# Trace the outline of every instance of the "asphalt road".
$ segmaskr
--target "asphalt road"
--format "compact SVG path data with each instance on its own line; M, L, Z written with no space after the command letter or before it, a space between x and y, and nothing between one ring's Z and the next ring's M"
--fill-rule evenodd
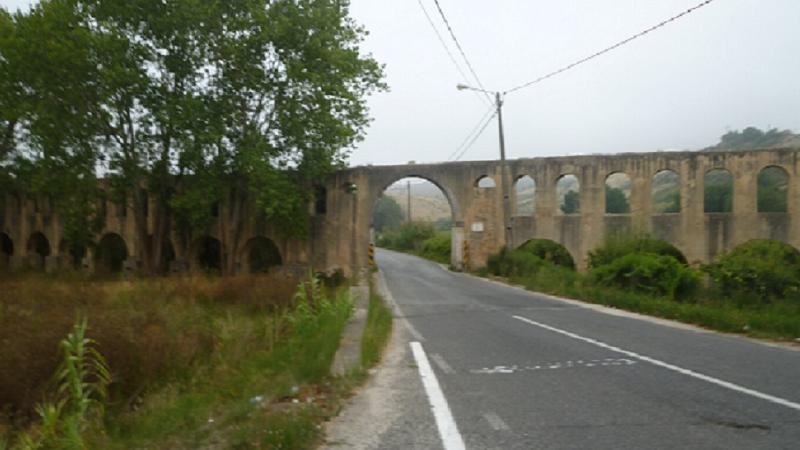
M551 298L444 270L440 266L413 256L378 250L377 260L397 308L396 333L386 362L363 393L353 400L339 424L349 437L334 439L331 445L352 448L443 448L442 429L431 407L430 394L423 385L418 361L409 349L410 342L418 342L430 363L457 432L445 431L445 441L457 448L459 438L469 449L649 449L672 448L731 449L800 449L800 350L653 320Z

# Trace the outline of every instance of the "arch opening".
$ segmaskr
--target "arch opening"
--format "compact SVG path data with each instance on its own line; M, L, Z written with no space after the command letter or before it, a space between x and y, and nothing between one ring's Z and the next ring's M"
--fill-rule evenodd
M108 233L102 237L97 246L95 257L95 261L96 271L101 274L109 274L118 273L123 270L125 261L128 257L128 249L124 240L119 234L113 233Z
M245 253L247 261L247 269L249 273L254 274L268 272L270 268L282 265L283 261L279 249L272 240L262 236L258 236L249 240L245 246Z
M657 172L652 179L651 197L652 207L652 212L657 214L670 213L680 213L681 209L680 186L680 179L677 173L668 169Z
M399 179L386 187L375 201L372 212L372 229L374 242L377 246L400 251L412 252L443 263L460 263L460 253L454 253L457 244L460 250L463 240L463 226L458 221L456 209L448 192L435 182L424 178L412 176Z
M705 174L704 179L704 213L731 213L733 210L733 179L731 173L725 169L712 169Z
M571 269L575 269L575 265L573 256L565 246L555 241L547 239L531 239L517 247L517 249L529 252L535 255L541 259L556 265Z
M10 266L10 260L14 253L14 247L13 242L9 236L5 233L0 233L0 268L6 268Z
M204 236L197 239L193 247L193 262L196 267L203 271L210 272L220 272L222 267L222 246L219 240L210 236Z
M536 185L534 179L527 175L517 178L514 184L514 193L515 197L514 206L514 216L532 216L535 211L535 197Z
M757 182L757 210L761 213L784 213L788 212L788 199L789 177L788 173L782 168L777 166L769 166L764 168L759 172Z
M70 242L64 239L59 245L59 254L63 259L63 263L66 267L74 269L81 269L83 262L83 260L86 255L87 250L85 246L71 244Z
M5 233L0 233L0 250L2 254L8 257L12 256L14 253L14 247L13 242L9 236Z
M580 214L580 183L578 177L573 174L564 174L556 181L556 194L559 214L565 215L576 214Z
M484 189L495 188L496 184L495 180L491 177L487 175L483 175L475 182L475 186L480 189Z
M623 172L616 172L607 176L605 183L605 214L629 214L631 210L630 202L632 185L630 177Z
M46 238L44 234L40 232L36 232L31 235L28 241L27 249L29 253L38 255L43 258L49 256L51 252L50 244L48 239Z

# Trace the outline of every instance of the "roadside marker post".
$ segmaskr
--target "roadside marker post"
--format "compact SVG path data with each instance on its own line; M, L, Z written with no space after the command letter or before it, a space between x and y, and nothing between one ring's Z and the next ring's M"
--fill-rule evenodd
M374 255L374 243L370 243L369 245L368 252L369 267L373 267L375 266Z

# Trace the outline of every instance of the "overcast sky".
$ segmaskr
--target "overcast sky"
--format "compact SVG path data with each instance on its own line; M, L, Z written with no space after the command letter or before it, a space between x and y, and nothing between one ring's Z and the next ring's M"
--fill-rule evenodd
M726 130L751 126L800 129L800 0L718 0L657 31L575 69L508 96L504 108L508 158L700 148L714 144ZM353 165L446 161L489 108L474 94L454 89L463 80L434 34L417 0L352 0L351 15L370 32L362 47L385 65L390 92L374 95L369 101L374 122L350 159ZM601 49L695 5L701 0L492 0L438 0L486 89L502 91L526 82ZM463 160L495 159L499 156L496 120L464 155ZM459 58L432 0L421 0L454 55ZM13 9L32 2L25 0L0 0L0 5Z

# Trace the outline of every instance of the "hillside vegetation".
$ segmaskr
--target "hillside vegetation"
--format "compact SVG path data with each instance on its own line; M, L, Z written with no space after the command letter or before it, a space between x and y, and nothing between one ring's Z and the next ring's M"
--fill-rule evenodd
M740 131L736 130L728 132L721 137L719 143L713 146L704 149L705 151L728 150L746 150L776 148L800 148L800 134L795 134L790 130L779 130L774 128L763 131L756 127L748 127Z

